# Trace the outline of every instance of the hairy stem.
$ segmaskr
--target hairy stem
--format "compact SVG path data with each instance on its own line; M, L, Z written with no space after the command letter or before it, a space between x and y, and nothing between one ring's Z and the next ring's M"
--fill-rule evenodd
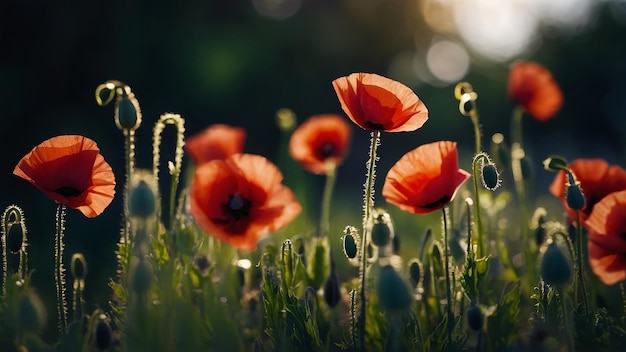
M56 217L55 255L55 260L54 275L56 286L57 306L57 310L59 322L59 329L61 336L65 336L67 329L67 306L65 298L65 280L64 276L65 270L63 264L63 255L64 245L63 240L65 225L65 212L66 206L63 204L59 204L57 208Z

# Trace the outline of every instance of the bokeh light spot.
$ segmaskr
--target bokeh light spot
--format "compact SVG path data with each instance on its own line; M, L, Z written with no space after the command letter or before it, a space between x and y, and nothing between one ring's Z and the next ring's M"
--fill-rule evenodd
M442 40L433 44L429 49L426 57L428 67L432 74L440 81L448 83L456 82L462 79L468 72L470 60L467 52L462 46L454 42L446 40Z

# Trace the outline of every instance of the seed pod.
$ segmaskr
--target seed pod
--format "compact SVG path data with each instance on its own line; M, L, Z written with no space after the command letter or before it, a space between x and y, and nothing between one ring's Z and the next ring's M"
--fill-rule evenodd
M540 273L543 280L550 285L564 285L568 283L572 276L572 265L570 261L555 242L550 242L543 254L540 266Z
M466 312L466 316L468 325L473 331L478 331L482 329L484 322L484 316L480 308L473 302Z
M378 286L378 297L382 308L393 311L399 311L407 309L411 306L413 300L407 286L404 281L391 265L385 265L380 270Z

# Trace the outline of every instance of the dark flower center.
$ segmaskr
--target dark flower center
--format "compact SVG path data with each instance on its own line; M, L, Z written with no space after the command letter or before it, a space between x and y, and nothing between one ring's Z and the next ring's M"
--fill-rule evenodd
M248 216L250 211L251 206L251 202L247 199L240 195L236 195L230 194L227 203L223 204L223 208L225 215L227 215L230 220L235 221L239 221L243 217Z
M451 198L450 196L446 195L435 201L421 206L422 208L429 209L434 209L446 204L450 202Z
M385 130L384 126L380 123L374 123L370 121L366 121L365 124L367 127L373 130L378 130L383 131Z
M318 152L320 159L324 160L334 155L335 150L335 146L331 143L325 143L319 147Z
M65 186L64 186L54 190L54 192L66 197L70 196L75 197L80 196L83 192L83 191L75 189L76 188Z

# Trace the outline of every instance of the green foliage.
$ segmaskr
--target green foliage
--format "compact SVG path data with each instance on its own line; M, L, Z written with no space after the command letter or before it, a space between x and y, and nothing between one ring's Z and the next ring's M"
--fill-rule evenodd
M516 282L510 290L503 295L495 308L495 311L487 318L487 338L489 351L498 351L513 343L519 338L520 324L519 316L521 312L520 302L521 296L520 283Z

